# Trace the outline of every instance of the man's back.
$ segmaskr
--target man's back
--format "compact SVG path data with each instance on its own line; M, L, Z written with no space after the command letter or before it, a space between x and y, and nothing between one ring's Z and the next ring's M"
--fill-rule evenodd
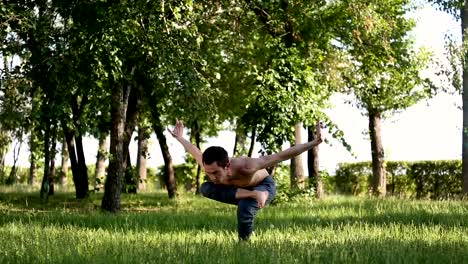
M227 183L222 184L229 184L241 187L255 186L264 180L269 174L266 169L257 170L249 168L247 162L248 157L240 157L236 158L231 158L231 175L227 175Z

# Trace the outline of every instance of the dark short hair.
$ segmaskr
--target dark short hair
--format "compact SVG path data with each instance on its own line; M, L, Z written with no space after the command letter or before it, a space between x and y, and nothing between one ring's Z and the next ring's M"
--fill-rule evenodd
M217 146L213 146L208 148L203 152L202 156L202 160L204 164L212 164L213 162L217 162L217 166L224 167L228 164L229 160L227 152L224 148Z

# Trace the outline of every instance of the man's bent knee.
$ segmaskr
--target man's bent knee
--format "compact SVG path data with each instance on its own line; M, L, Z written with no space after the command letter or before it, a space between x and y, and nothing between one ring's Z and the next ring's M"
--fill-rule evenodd
M213 183L209 182L205 182L201 185L200 190L200 192L203 196L208 197L210 197L210 195L212 192L213 187Z

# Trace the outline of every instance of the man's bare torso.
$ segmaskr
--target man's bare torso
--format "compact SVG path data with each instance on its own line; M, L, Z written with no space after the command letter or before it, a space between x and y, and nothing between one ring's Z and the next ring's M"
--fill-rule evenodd
M227 179L225 183L229 185L233 185L239 187L249 187L256 186L266 178L269 174L266 169L258 170L254 172L248 170L244 168L244 164L243 159L245 158L232 158L231 161L231 175L227 176Z

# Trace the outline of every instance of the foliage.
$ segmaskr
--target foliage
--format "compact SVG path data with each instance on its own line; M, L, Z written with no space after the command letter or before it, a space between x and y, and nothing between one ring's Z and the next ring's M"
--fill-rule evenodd
M183 164L177 165L174 165L174 172L176 180L176 183L180 186L193 186L195 185L195 181L196 173L197 168L191 164L187 163ZM157 168L156 177L159 182L159 186L164 186L164 166L161 166Z
M461 160L443 160L441 161L414 161L410 162L404 161L387 161L385 165L388 176L387 187L391 194L404 197L409 197L439 199L451 198L460 196L462 192L462 187ZM366 195L370 190L370 183L372 175L372 168L370 162L359 162L357 163L340 163L336 171L335 181L337 192L346 194L361 195Z
M291 141L293 125L302 120L307 127L319 119L324 120L332 135L346 145L344 134L322 112L330 96L347 84L355 88L354 93L368 105L384 110L404 107L415 102L424 91L404 90L419 85L421 80L413 78L424 59L410 49L411 40L404 34L413 27L412 21L404 19L407 11L404 0L391 0L372 3L368 1L175 1L171 0L163 1L29 1L15 0L1 6L0 28L2 58L19 57L20 65L2 73L0 116L2 120L2 127L10 132L25 129L34 133L36 144L44 148L52 128L59 139L65 131L75 136L106 134L111 122L110 107L115 102L111 98L112 91L118 89L138 91L141 104L140 115L146 118L151 110L153 127L164 127L178 117L185 120L188 128L198 126L201 136L215 135L226 121L249 132L255 131L265 153L278 150L285 141ZM176 177L183 183L193 182L194 168L192 164L176 169Z
M414 50L414 40L408 35L416 23L405 15L411 8L408 0L387 0L372 4L368 4L364 1L356 1L348 4L347 8L355 11L348 14L355 14L349 29L349 33L342 41L345 49L350 56L348 64L349 70L345 72L345 77L349 90L357 98L356 105L368 113L374 112L391 114L396 111L402 110L431 95L429 81L421 77L421 70L425 69L430 55L422 49L418 51Z
M464 1L462 0L428 0L429 3L434 3L439 9L444 11L454 16L455 18L460 19L460 11L463 7Z
M357 195L363 194L367 194L370 190L371 186L370 182L372 175L372 168L370 162L361 162L359 163L340 163L335 173L335 179L336 189L338 193Z
M23 167L18 167L17 170L15 183L20 184L26 184L28 181L30 174L29 168ZM5 166L5 175L9 175L12 168L11 166ZM0 178L0 185L6 184L5 183L5 178ZM43 171L38 171L38 173L37 177L42 178Z
M306 188L301 189L297 188L290 188L290 165L279 164L275 169L273 177L276 183L277 187L277 194L275 200L271 203L276 204L282 204L292 202L303 202L308 203L317 201L315 188L313 184L309 184ZM331 176L325 171L320 171L324 188L327 194L335 194L335 178Z
M441 88L446 92L452 93L455 92L462 94L463 88L463 77L464 65L466 65L465 59L468 47L464 35L462 38L463 42L451 35L446 35L445 41L446 57L448 61L448 65L445 63L438 62L436 67L440 70L437 73L441 80ZM434 4L439 9L451 15L460 22L464 1L458 0L430 0L427 2ZM465 31L462 27L462 32Z

